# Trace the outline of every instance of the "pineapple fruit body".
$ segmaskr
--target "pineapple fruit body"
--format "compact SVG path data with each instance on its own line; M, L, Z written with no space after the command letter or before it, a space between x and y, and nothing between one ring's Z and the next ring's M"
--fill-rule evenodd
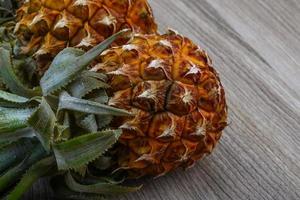
M152 11L146 0L54 0L24 0L17 12L17 24L15 28L15 32L20 43L20 50L19 54L34 55L38 63L38 72L42 75L45 71L54 57L63 49L68 46L81 48L86 50L94 46L113 34L124 28L131 28L134 32L145 33L155 33L157 28L153 18ZM125 44L125 38L118 40L117 44Z
M220 138L222 131L227 124L227 109L224 91L217 73L212 66L211 61L205 52L186 38L170 30L166 35L146 35L136 34L127 45L113 48L104 52L101 56L101 63L93 67L93 71L105 72L109 75L110 93L111 98L109 102L110 106L128 110L134 113L134 117L128 118L116 118L111 126L124 130L119 143L118 161L120 168L126 169L134 176L154 175L159 176L179 167L189 167L206 154L211 152Z

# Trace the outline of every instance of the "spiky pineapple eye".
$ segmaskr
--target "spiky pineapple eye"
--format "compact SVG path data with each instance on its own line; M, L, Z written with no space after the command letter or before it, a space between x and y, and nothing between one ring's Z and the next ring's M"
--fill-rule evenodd
M139 60L139 54L137 50L134 48L137 48L133 45L125 45L127 46L123 46L124 52L123 51L121 57L123 58L123 62L126 64L138 64Z
M164 81L152 81L142 82L140 83L133 89L133 93L132 104L136 107L143 110L150 112L157 112L164 111L165 102L167 90L168 90L171 83L171 82L163 80Z
M166 79L171 80L171 66L165 61L161 59L157 59L152 57L150 57L141 63L140 68L140 73L144 80L164 80Z
M93 14L94 13L90 13L90 11L87 5L88 5L86 0L76 0L78 1L73 1L67 9L68 13L69 12L76 17L84 21L86 21L89 17L89 16Z
M196 110L197 106L198 93L196 87L194 86L186 85L179 82L174 82L169 92L166 107L167 110L179 116L187 115L187 114L192 112Z
M159 58L162 59L172 58L173 51L172 49L172 45L169 41L165 40L162 40L160 41L154 45L152 49L151 48L150 53L151 55Z

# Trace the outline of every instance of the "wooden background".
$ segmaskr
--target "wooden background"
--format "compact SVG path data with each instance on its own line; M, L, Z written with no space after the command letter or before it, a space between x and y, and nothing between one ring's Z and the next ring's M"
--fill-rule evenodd
M128 195L121 200L224 200L228 199L241 200L245 199L262 200L300 200L300 194L300 0L150 0L158 22L163 32L167 26L173 28L192 39L206 50L214 60L214 65L219 72L223 83L226 89L229 106L230 123L214 153L200 162L193 168L185 172L179 170L164 177L154 180L144 180L144 187L140 192ZM36 193L36 197L32 193L27 195L27 199L45 199L46 191L41 194ZM45 191L44 185L35 186L34 191Z

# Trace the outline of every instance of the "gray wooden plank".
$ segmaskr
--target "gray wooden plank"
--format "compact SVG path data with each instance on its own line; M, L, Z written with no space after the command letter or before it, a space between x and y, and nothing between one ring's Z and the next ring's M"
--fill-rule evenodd
M153 8L162 32L167 27L171 27L194 40L210 54L219 73L226 89L230 116L230 123L214 153L201 161L195 167L184 172L180 170L158 179L143 179L144 188L138 192L120 199L137 200L192 200L205 199L209 200L244 199L262 199L295 200L300 199L300 68L300 0L226 0L149 0ZM28 199L35 199L30 194ZM36 199L42 199L39 195Z

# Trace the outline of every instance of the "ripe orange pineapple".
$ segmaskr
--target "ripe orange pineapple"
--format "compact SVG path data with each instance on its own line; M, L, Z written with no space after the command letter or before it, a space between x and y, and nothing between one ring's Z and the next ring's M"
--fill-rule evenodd
M227 109L224 91L217 73L213 68L211 61L205 52L186 38L172 31L164 35L144 35L136 34L128 44L121 47L116 47L106 51L101 56L101 63L92 68L93 71L106 72L109 76L109 84L111 85L109 105L131 111L136 115L131 118L116 118L112 126L121 128L124 132L120 140L118 157L120 167L128 170L136 176L151 175L162 175L178 167L189 167L206 154L211 152L220 138L222 131L227 124Z
M17 16L18 22L15 28L15 32L21 44L21 54L29 55L34 54L37 60L40 74L44 73L53 57L64 48L68 46L73 46L85 49L91 48L113 34L124 28L130 28L136 32L145 33L156 33L157 27L153 18L152 12L146 0L25 0L17 12ZM119 40L118 44L125 44L124 37L123 40Z

